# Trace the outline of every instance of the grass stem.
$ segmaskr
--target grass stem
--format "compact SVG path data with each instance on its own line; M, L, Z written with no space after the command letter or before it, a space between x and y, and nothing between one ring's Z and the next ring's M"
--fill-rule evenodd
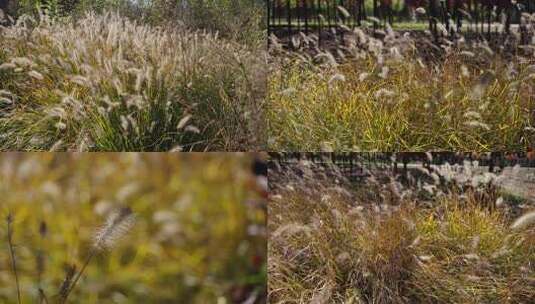
M13 216L10 212L7 217L7 228L8 242L8 246L10 254L12 270L14 274L17 292L17 296L18 302L20 304L22 303L21 298L20 285L19 283L17 267L16 262L13 241L13 230L12 226L13 220Z
M68 296L69 296L71 292L75 287L77 283L83 274L86 268L96 253L98 251L93 248L92 248L83 265L79 272L77 274L71 285L69 287L63 299L62 298L62 303L67 303Z

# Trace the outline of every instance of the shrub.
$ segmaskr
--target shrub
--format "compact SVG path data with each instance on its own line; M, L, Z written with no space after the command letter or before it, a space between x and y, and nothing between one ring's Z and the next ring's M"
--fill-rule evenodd
M223 36L243 43L256 45L260 44L259 47L265 48L266 37L265 24L265 9L266 5L265 1L255 0L227 0L205 1L190 0L176 1L157 0L150 2L149 7L150 7L148 17L152 22L173 21L182 23L190 28L203 29L218 33Z

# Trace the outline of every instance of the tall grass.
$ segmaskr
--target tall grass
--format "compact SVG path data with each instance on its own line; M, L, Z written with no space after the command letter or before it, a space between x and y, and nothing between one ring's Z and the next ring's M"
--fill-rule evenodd
M265 203L258 194L250 167L253 161L252 155L230 155L122 154L63 154L59 153L29 154L3 153L0 157L0 214L2 221L0 228L0 303L17 303L17 293L8 241L9 235L13 246L22 303L54 303L177 303L242 303L247 300L251 303L265 303L266 269ZM9 232L5 221L10 211L12 215ZM135 212L135 226L130 225ZM128 235L118 241L126 230Z
M327 41L324 36L320 46L316 35L296 35L290 39L280 40L272 37L271 58L272 63L268 83L268 110L269 146L271 150L298 151L318 151L326 147L339 151L363 151L367 150L390 151L416 151L439 150L466 151L523 150L535 144L535 114L533 44L522 45L519 34L515 33L497 45L471 38L457 37L450 40L441 39L439 44L426 34L405 34L389 29L373 33L360 29L350 30L346 28L342 39L339 33L337 40ZM534 19L524 15L527 30Z
M166 151L171 149L186 150L254 150L263 147L263 129L264 62L262 49L221 38L217 33L190 30L179 26L152 26L134 21L113 13L99 15L89 13L75 22L69 18L52 20L42 14L37 20L26 15L19 18L16 25L1 29L0 76L2 101L0 105L0 147L4 150L103 150Z
M513 223L515 217L508 199L502 196L499 208L491 207L497 199L486 182L473 187L479 175L458 177L455 182L447 183L439 171L432 173L440 179L421 179L411 186L385 170L373 171L363 184L350 184L339 171L303 163L295 168L284 167L270 172L270 185L274 188L269 204L269 261L268 266L270 303L528 303L535 295L535 289L532 284L535 234L532 221L518 230ZM523 212L533 214L533 206L529 205Z

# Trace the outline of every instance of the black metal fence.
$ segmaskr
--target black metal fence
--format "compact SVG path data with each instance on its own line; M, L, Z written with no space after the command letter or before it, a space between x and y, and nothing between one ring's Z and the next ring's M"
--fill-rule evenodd
M479 166L488 167L488 172L495 172L496 169L519 165L523 167L528 167L535 168L535 153L531 152L513 153L505 153L497 152L482 154L447 152L399 152L395 153L375 152L358 152L336 153L307 152L303 153L270 153L270 163L289 164L305 160L326 167L334 165L340 170L343 175L354 181L361 180L367 176L367 169L374 168L388 169L402 173L407 171L408 164L419 164L428 168L432 165L442 165L447 163L451 165L457 164L462 165L466 160L474 164L477 162Z
M268 27L270 32L283 36L290 35L297 32L303 32L307 34L314 32L320 34L326 30L337 29L346 26L350 28L367 24L376 29L389 24L405 29L423 30L428 28L437 35L450 34L463 31L468 32L492 34L493 33L508 33L512 25L519 24L522 12L535 13L535 1L531 0L390 0L268 0Z

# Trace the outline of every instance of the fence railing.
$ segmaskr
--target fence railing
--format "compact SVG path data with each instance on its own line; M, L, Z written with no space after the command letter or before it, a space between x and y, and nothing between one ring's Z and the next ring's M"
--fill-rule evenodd
M314 32L320 34L326 30L336 29L345 26L350 28L366 25L376 29L387 24L404 29L424 30L428 28L436 35L453 34L457 32L470 32L490 35L494 33L508 33L512 25L519 25L522 12L535 13L535 1L531 0L386 0L268 0L268 28L271 33L284 36L299 32L307 34Z
M506 153L496 152L478 155L471 153L441 152L399 152L395 153L381 152L352 152L342 153L304 152L306 153L270 153L270 163L288 164L297 163L301 161L309 161L321 166L329 166L334 165L346 176L351 180L359 180L365 177L368 169L375 168L390 169L401 172L406 171L409 164L419 164L429 168L432 165L443 165L447 163L451 165L457 164L462 165L466 161L471 162L473 164L478 163L478 166L487 167L489 172L495 172L495 169L516 166L535 168L535 153L530 152L516 153Z

